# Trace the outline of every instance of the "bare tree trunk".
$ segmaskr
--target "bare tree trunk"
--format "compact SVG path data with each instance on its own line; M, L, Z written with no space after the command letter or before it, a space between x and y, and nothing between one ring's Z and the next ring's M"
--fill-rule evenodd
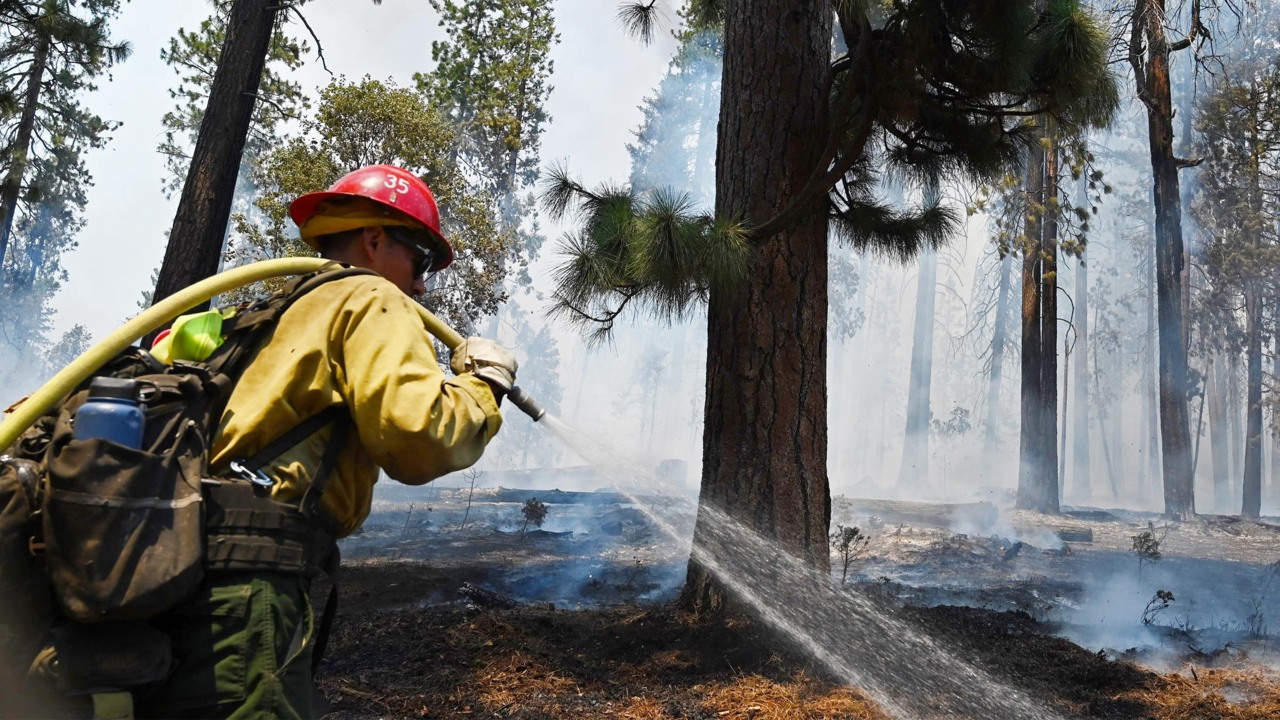
M1067 421L1070 416L1069 402L1070 398L1071 360L1072 348L1070 344L1064 342L1063 365L1063 384L1060 416L1057 479L1057 489L1059 497L1063 498L1066 472L1068 430Z
M0 189L0 288L5 282L3 270L17 208L17 204L23 188L23 180L29 165L29 158L37 114L40 106L40 97L51 41L47 35L41 35L38 39L24 93L21 116L8 159L9 166Z
M1160 468L1158 418L1157 361L1156 306L1153 281L1147 286L1146 295L1147 304L1146 331L1147 344L1144 353L1144 373L1143 388L1145 395L1143 427L1145 432L1146 448L1144 454L1145 465L1140 476L1146 479L1140 489L1140 496L1145 499L1150 498L1155 489L1160 486ZM1154 248L1151 247L1149 256L1148 279L1152 280L1155 273Z
M1188 519L1195 514L1187 392L1187 351L1183 309L1184 255L1181 222L1178 164L1173 152L1172 108L1169 69L1170 46L1164 26L1165 0L1137 0L1134 11L1135 35L1140 33L1146 47L1130 47L1140 96L1147 108L1150 156L1153 174L1156 238L1156 275L1159 334L1160 421L1165 515Z
M719 513L776 542L781 552L800 558L824 573L829 570L830 497L827 470L827 379L826 375L827 221L825 208L818 203L789 231L757 243L752 249L751 286L733 297L714 292L709 301L706 408L703 473L699 509L682 605L696 612L715 611L728 601L723 584L712 575L716 565L735 561L730 543L742 535L719 520ZM741 0L729 3L725 15L722 96L718 137L716 217L770 218L787 205L820 160L821 144L794 140L827 136L827 95L833 18L828 4L795 1Z
M905 435L897 487L902 492L910 496L918 497L930 490L929 465L929 434L931 415L930 396L936 297L937 253L927 249L920 256L913 338L913 344L908 393Z
M1276 405L1272 405L1270 433L1271 437L1271 468L1269 490L1269 497L1274 503L1280 496L1280 414ZM1273 319L1273 345L1274 349L1273 358L1272 383L1280 383L1280 307L1276 307Z
M1239 385L1239 365L1240 358L1238 353L1230 353L1227 368L1228 376L1228 418L1230 425L1231 451L1231 469L1230 476L1233 480L1231 489L1233 505L1239 498L1238 492L1239 486L1234 483L1235 479L1241 477L1243 473L1243 453L1245 442L1243 431L1243 420L1244 410L1241 403L1242 395Z
M1056 514L1059 510L1057 471L1056 274L1057 234L1055 213L1047 208L1047 201L1056 191L1056 153L1051 141L1043 151L1033 147L1028 163L1027 188L1029 212L1025 232L1028 246L1024 254L1023 283L1022 383L1019 480L1016 507Z
M216 272L220 261L243 151L277 13L283 5L273 0L236 0L228 16L225 40L220 53L208 100L152 300L156 302Z
M1255 519L1260 517L1261 504L1262 448L1262 366L1261 349L1263 312L1261 295L1255 280L1247 280L1245 294L1247 320L1246 337L1247 379L1247 420L1242 487L1242 517Z
M1075 345L1078 356L1075 372L1073 431L1072 492L1075 497L1082 499L1092 498L1091 475L1089 373L1088 369L1089 343L1088 267L1086 259L1087 249L1082 251L1076 263L1075 284L1075 309L1073 323L1076 335ZM1088 201L1085 190L1086 176L1082 174L1076 204L1083 207Z

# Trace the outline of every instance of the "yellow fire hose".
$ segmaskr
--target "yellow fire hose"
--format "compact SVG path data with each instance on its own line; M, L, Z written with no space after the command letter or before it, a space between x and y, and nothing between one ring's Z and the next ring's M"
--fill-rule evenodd
M192 285L162 300L124 324L60 371L16 408L0 425L0 450L8 447L58 401L67 395L106 362L143 336L176 318L184 312L218 295L251 283L275 277L304 274L318 270L331 261L320 258L286 258L263 261L229 270ZM464 338L428 310L417 305L426 330L450 348L456 348ZM517 407L537 422L546 414L532 399L517 386L507 396Z

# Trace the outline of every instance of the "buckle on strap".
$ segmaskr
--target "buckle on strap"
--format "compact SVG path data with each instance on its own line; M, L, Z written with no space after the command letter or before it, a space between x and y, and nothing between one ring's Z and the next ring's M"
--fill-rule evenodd
M232 461L229 465L229 469L243 479L251 483L255 492L268 492L275 485L275 480L266 474L260 469L252 469L246 466L239 461Z

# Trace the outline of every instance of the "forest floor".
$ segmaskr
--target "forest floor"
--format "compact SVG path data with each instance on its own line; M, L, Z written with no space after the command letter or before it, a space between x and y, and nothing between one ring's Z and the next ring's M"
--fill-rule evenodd
M665 536L626 498L615 495L477 489L467 510L465 493L396 496L378 503L364 533L345 541L340 612L318 680L334 718L744 718L898 718L764 620L736 615L696 621L673 606L689 547ZM962 649L964 661L1065 718L1280 718L1280 654L1266 622L1275 615L1274 561L1280 557L1280 525L1216 518L1176 524L1132 512L1090 511L1056 517L998 511L987 503L953 505L838 499L832 524L856 524L873 538L866 555L851 563L847 592L860 593L946 647ZM1162 559L1144 564L1140 581L1131 537L1145 529L1161 539ZM534 494L552 506L543 529L521 529L520 503ZM690 501L647 498L678 531L692 522ZM1157 588L1177 598L1149 617L1143 608ZM940 696L924 717L958 717ZM841 563L834 558L835 583L840 583Z

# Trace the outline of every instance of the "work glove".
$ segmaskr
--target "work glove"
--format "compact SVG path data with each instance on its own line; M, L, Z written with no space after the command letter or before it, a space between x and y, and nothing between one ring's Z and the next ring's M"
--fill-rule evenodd
M452 351L451 368L456 374L471 373L488 383L496 392L504 395L510 391L514 385L518 365L515 357L509 350L492 340L481 337L472 337L465 340Z

